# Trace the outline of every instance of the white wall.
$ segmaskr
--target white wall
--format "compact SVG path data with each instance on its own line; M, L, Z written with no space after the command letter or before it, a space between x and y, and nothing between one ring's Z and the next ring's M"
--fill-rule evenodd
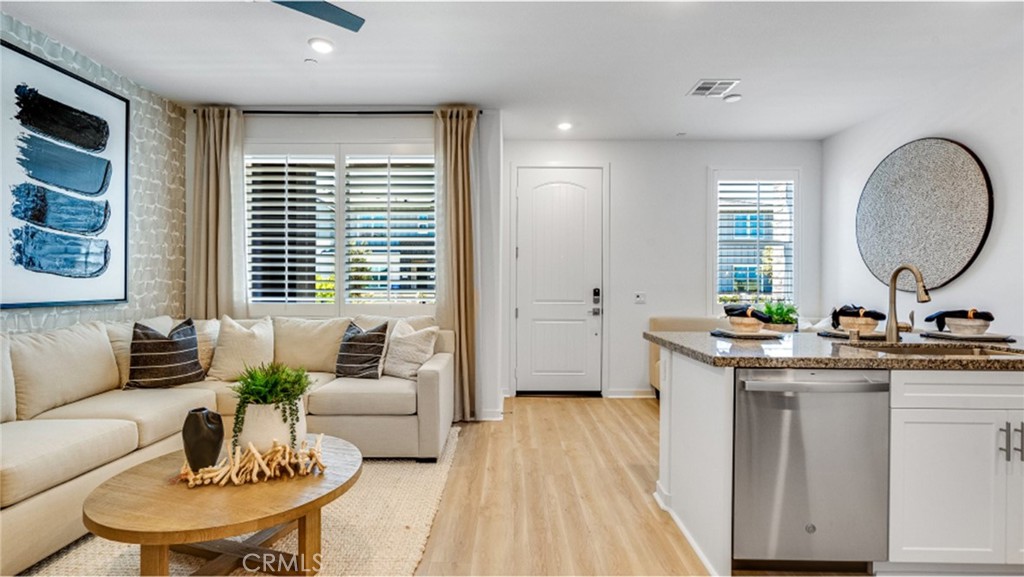
M502 376L506 370L502 365L507 361L503 354L503 336L508 330L507 320L502 313L502 303L507 297L501 278L502 248L502 200L501 196L503 140L501 111L484 109L478 119L477 163L476 168L479 186L473 197L475 250L478 298L477 325L476 417L482 420L501 420L503 407Z
M521 164L572 164L610 167L610 286L605 286L604 330L609 332L609 373L606 379L605 396L651 395L647 372L647 343L641 338L651 315L703 316L707 314L708 246L711 233L708 229L709 169L774 168L794 168L800 171L798 198L798 304L804 316L820 315L819 282L819 205L821 142L682 142L660 141L506 141L505 146L505 175L502 191L506 221L510 211L509 175ZM647 292L647 305L633 305L633 291ZM509 335L505 334L503 347L512 363ZM504 375L505 393L511 393L512 386L507 371ZM503 271L509 271L512 266L505 251ZM506 223L506 242L511 230ZM508 273L502 278L507 288Z
M887 287L873 277L861 259L856 242L855 213L861 190L874 168L889 152L909 141L924 137L941 137L958 141L974 151L987 169L993 189L994 212L990 234L976 261L959 277L946 286L932 291L932 303L919 304L910 293L899 293L897 306L902 319L914 308L919 327L928 313L946 309L975 308L994 312L993 332L1024 334L1024 145L1024 57L1019 50L1014 58L980 67L974 76L915 99L912 104L856 126L827 139L823 146L823 194L822 221L827 232L822 236L822 297L825 307L851 302L883 310L887 305Z

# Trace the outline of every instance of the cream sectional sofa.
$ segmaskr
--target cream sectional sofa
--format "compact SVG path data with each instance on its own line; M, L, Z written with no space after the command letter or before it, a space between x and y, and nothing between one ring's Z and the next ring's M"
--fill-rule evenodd
M204 406L222 413L229 436L236 403L230 383L212 379L165 389L122 389L128 372L132 323L89 323L53 331L0 337L0 547L0 573L7 576L23 570L85 534L80 508L89 492L106 479L130 467L181 447L180 429L188 410ZM433 357L421 366L415 381L386 376L379 380L336 378L333 373L310 371L313 385L305 400L309 432L343 437L357 445L366 457L403 457L431 460L440 456L452 422L454 398L454 333L440 330ZM288 319L274 320L282 335L280 347L275 339L275 361L287 361L314 343L323 348L323 334ZM197 321L201 361L208 370L216 343L218 321ZM165 332L175 323L169 316L143 321Z

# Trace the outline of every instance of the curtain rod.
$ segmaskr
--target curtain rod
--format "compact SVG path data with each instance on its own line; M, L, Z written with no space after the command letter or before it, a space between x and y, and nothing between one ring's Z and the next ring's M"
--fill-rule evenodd
M376 111L327 111L311 110L307 111L301 110L242 110L243 115L249 114L258 115L325 115L348 116L402 116L417 115L429 116L434 114L434 110L398 110Z
M318 116L322 115L337 116L433 116L434 110L398 110L376 111L322 111L312 110L308 111L298 110L242 110L243 115L268 115L272 116L277 115L303 115ZM478 108L477 115L483 114L483 110ZM197 112L199 108L192 108L193 113Z

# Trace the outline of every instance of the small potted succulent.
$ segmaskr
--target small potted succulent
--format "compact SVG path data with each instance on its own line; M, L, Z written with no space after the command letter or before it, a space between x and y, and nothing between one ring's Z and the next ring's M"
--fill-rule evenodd
M781 301L775 302L769 301L764 303L763 312L771 318L771 322L765 325L764 329L780 332L796 332L798 312L797 307L791 303Z
M247 367L231 390L239 397L233 427L232 448L240 445L244 449L251 442L258 451L264 452L272 448L274 440L283 443L288 442L294 450L306 435L306 420L302 397L310 388L310 380L305 370L291 368L279 363L272 363L254 367Z

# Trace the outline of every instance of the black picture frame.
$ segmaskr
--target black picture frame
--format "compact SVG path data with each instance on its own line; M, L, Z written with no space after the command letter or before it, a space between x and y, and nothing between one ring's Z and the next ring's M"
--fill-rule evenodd
M130 184L130 100L7 41L0 42L0 87L3 183L0 192L0 309L128 303Z

